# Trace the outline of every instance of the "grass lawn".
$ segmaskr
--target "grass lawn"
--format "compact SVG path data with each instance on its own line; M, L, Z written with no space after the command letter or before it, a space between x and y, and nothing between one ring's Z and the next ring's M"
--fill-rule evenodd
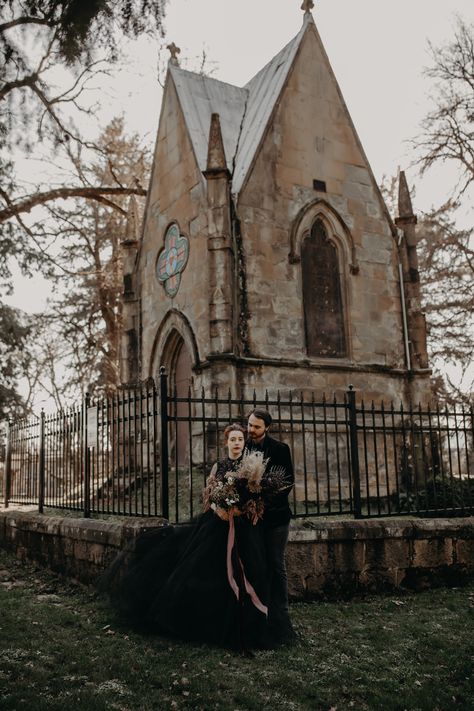
M191 645L141 633L120 622L104 601L98 599L92 590L76 586L36 566L22 563L0 550L0 710L5 711L41 711L45 709L76 711L159 711L163 709L284 711L305 709L329 711L376 709L387 711L474 709L474 584L458 589L440 589L421 593L359 599L348 602L299 603L292 606L292 616L301 640L295 647L257 653L250 659L204 645Z

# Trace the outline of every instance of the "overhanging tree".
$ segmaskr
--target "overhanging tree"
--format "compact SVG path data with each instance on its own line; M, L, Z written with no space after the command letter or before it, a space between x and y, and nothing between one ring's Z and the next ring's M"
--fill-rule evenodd
M57 150L72 141L79 141L92 148L98 148L81 138L73 120L82 114L90 115L93 109L84 100L84 91L91 79L118 57L120 39L124 36L136 36L144 32L162 32L162 21L166 0L130 0L85 2L81 0L9 0L0 7L0 49L3 57L0 74L0 106L2 113L0 128L0 168L2 175L0 194L0 224L15 218L21 222L21 216L37 205L73 195L100 200L104 194L122 194L126 191L144 194L134 186L121 188L114 186L88 185L86 191L77 192L74 185L62 185L53 190L34 189L31 193L19 192L13 162L6 157L14 149L22 148L28 154L39 141L46 141ZM69 85L57 87L57 71L65 67L68 71Z
M427 317L430 350L433 358L456 366L464 376L472 367L474 334L474 291L472 286L474 274L474 230L458 227L457 210L466 200L474 185L474 25L457 16L453 40L438 48L430 44L432 63L425 74L434 81L432 93L433 106L422 123L421 134L412 142L419 156L417 161L421 174L442 164L449 163L455 167L459 177L451 192L451 198L439 208L434 208L419 221L419 254ZM473 381L464 382L463 391L445 375L451 393L472 399Z
M41 267L51 274L50 264L35 239L29 212L38 206L55 204L59 198L80 197L95 203L121 206L113 201L129 194L143 195L146 191L134 181L120 185L114 182L105 185L99 182L85 184L78 180L60 180L54 185L42 183L38 176L38 149L43 146L42 160L46 156L64 157L75 152L74 145L97 152L98 147L83 137L77 127L80 116L91 118L95 107L87 101L86 90L94 79L107 73L111 65L120 55L120 44L123 37L134 37L146 32L161 34L166 0L95 0L89 3L82 0L7 0L0 4L0 275L4 287L0 300L11 282L11 260L15 259L26 274ZM4 361L0 370L0 391L5 392L13 387L14 376L7 368ZM27 181L18 173L17 164L19 159L31 162ZM0 349L9 350L11 346L4 333L0 333ZM17 335L21 334L21 319L18 315ZM3 312L12 320L13 312Z

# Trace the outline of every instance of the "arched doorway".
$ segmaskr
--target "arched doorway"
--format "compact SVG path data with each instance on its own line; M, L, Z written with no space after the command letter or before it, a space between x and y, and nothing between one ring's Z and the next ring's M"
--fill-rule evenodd
M174 372L174 380L173 385L179 397L187 396L189 389L192 384L192 364L191 355L182 338L176 360Z
M178 399L187 397L193 382L192 367L192 356L183 338L174 328L169 335L164 348L160 364L164 366L168 375L168 381L169 393ZM175 401L170 412L172 419L175 419L175 424L170 433L171 452L180 469L189 466L189 423L179 419L188 415L188 406L186 402Z
M173 376L173 390L176 394L178 398L187 397L192 383L192 365L191 356L182 338L176 360ZM189 429L190 423L177 421L176 426L176 445L178 449L183 466L188 466L189 462ZM176 402L176 413L178 418L188 415L188 405L184 402Z

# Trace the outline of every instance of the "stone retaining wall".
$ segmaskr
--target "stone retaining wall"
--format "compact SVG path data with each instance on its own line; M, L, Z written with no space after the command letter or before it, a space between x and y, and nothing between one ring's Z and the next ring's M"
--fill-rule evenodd
M86 584L94 584L100 574L106 568L129 541L145 530L164 525L165 521L159 518L141 519L131 519L124 522L113 522L90 519L78 519L67 517L57 517L16 510L11 511L0 511L0 546L12 552L19 558L33 561L50 568L54 571Z
M292 530L288 557L289 589L295 598L348 596L358 592L390 590L401 588L419 589L439 585L456 585L474 576L474 517L458 519L389 519L316 522L308 530Z
M474 517L459 519L434 519L430 520L404 519L320 521L308 523L291 531L287 558L290 594L295 599L349 596L359 592L397 589L403 587L415 589L442 584L459 584L474 574ZM86 584L92 584L123 547L141 532L167 524L162 518L116 522L43 516L35 513L14 510L0 512L0 546L25 559L29 559Z

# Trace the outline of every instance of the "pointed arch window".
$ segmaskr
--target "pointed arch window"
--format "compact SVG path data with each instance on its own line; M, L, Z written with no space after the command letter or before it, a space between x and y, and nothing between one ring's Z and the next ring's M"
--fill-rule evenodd
M301 251L302 281L307 355L328 358L339 358L347 356L343 298L341 284L340 258L336 243L329 238L323 221L318 217L313 224L310 233L303 241Z

